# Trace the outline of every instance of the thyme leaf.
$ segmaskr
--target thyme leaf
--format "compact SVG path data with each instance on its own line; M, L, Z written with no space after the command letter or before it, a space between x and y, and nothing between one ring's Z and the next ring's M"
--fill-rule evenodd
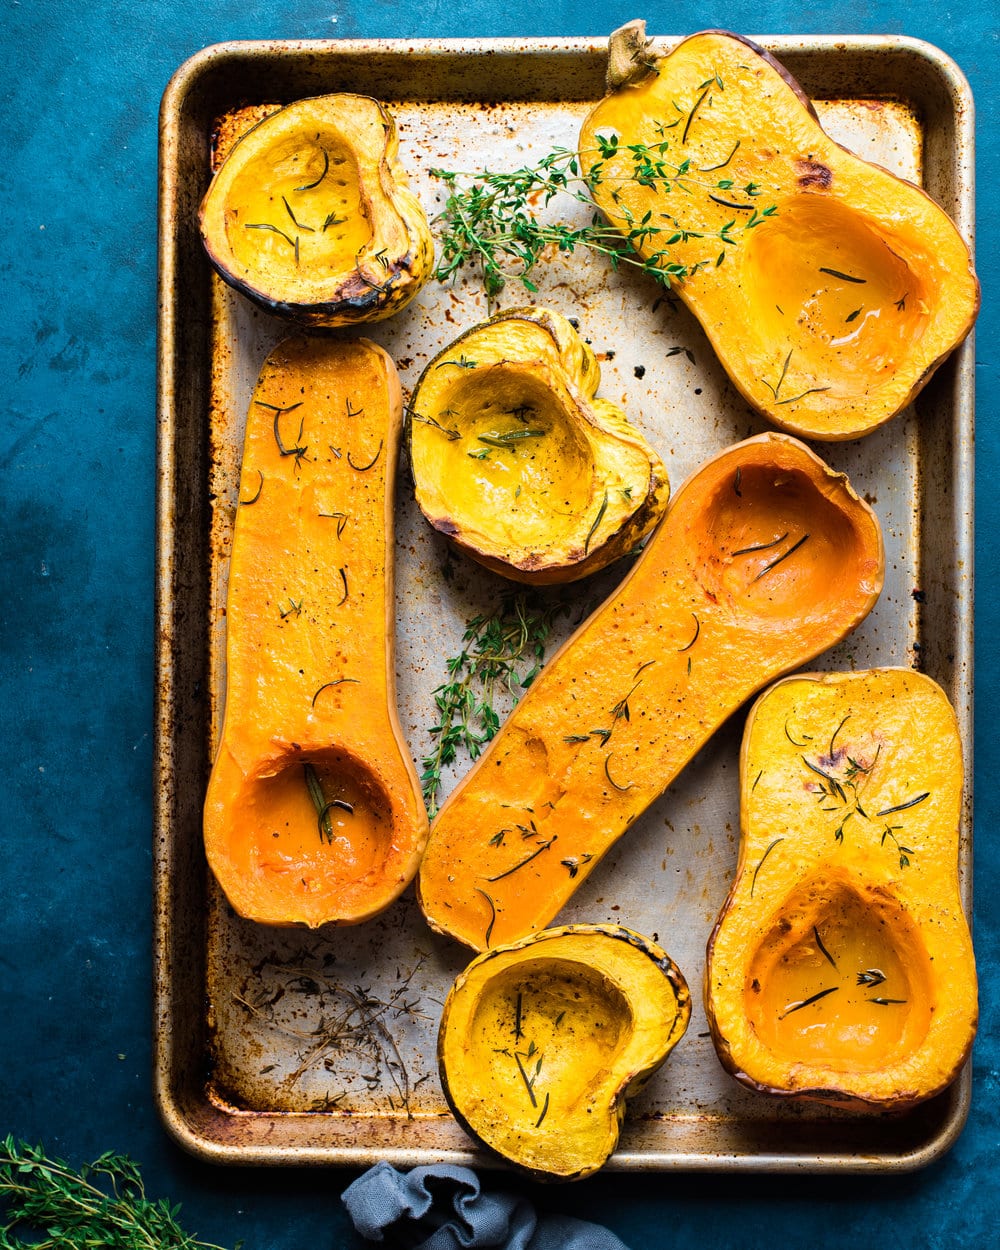
M584 852L579 856L570 856L560 861L561 865L567 868L571 879L577 877L581 866L587 865L593 858L593 853Z

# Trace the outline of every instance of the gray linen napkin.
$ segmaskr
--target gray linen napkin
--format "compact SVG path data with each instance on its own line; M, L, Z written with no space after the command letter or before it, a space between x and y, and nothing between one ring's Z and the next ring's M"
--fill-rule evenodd
M502 1250L628 1250L617 1236L604 1227L570 1217L538 1214L527 1199L503 1192L483 1193L476 1173L466 1168L443 1164L415 1168L404 1174L382 1161L363 1174L344 1191L342 1199L358 1232L367 1239L416 1250L464 1250L481 1247Z

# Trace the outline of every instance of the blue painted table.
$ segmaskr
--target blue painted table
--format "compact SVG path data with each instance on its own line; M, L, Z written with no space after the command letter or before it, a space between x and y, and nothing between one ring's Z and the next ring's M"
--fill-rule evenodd
M216 1242L279 1250L358 1245L338 1202L350 1173L220 1170L186 1157L162 1132L150 1093L150 806L154 523L157 108L171 72L199 47L224 40L265 38L596 35L640 14L658 34L722 25L744 32L904 33L938 44L961 64L977 97L982 194L978 254L986 301L978 325L978 529L975 927L984 1015L974 1055L973 1109L967 1128L950 1155L918 1174L878 1178L599 1176L570 1190L528 1191L548 1208L596 1218L614 1227L634 1249L696 1242L716 1246L986 1246L1000 1216L995 1169L997 1151L999 928L993 902L1000 892L995 704L1000 688L995 581L1000 441L996 423L999 325L991 297L998 275L997 216L990 208L991 173L1000 165L997 36L986 5L946 9L927 0L794 4L735 0L726 8L690 3L648 8L559 0L544 11L526 3L405 6L393 0L274 0L267 6L185 0L11 3L4 6L5 83L3 195L5 315L0 350L7 407L3 430L0 687L6 820L0 851L0 957L5 1065L0 1127L78 1162L109 1148L128 1152L143 1165L150 1191L182 1201L185 1225Z

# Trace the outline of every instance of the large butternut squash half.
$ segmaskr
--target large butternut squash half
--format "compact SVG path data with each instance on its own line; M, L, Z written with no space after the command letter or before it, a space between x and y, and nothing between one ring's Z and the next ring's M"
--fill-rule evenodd
M581 161L595 200L610 222L632 237L640 254L689 269L676 291L702 324L723 366L748 402L779 427L820 440L852 439L880 425L909 403L974 324L980 294L968 247L945 212L918 187L844 150L824 133L804 91L770 55L744 38L714 30L690 36L664 57L634 46L635 59L585 120L580 137Z
M882 538L876 517L848 483L799 442L784 435L767 433L718 453L686 482L627 578L543 670L478 762L443 805L434 823L418 881L419 899L431 926L481 950L545 927L612 845L670 782L727 716L759 688L838 642L868 614L881 589L883 570Z
M416 773L403 738L395 708L392 490L402 418L402 396L395 367L382 349L371 343L295 337L278 344L263 365L251 402L245 438L241 490L230 561L227 612L225 716L203 814L208 862L236 912L261 923L315 925L363 921L385 908L413 878L426 838L426 817Z
M958 860L963 773L961 745L955 715L941 687L923 675L898 668L865 672L809 674L787 678L761 695L748 716L741 754L741 845L736 877L709 943L706 973L706 1006L716 1048L725 1067L752 1089L882 1110L907 1107L938 1093L956 1076L972 1045L977 1019L976 975L972 945L959 893Z
M656 943L621 926L573 925L544 931L479 956L458 977L445 1002L439 1032L438 1055L442 1086L454 1115L475 1140L536 1179L568 1181L587 1177L603 1165L616 1147L628 1097L638 1093L684 1035L690 1016L690 993L680 969Z
M594 353L564 316L543 307L506 309L460 336L429 363L415 390L411 410L411 456L417 502L430 523L475 560L512 579L533 584L561 583L587 576L631 551L664 514L670 489L663 461L616 405L596 397L601 372Z
M426 281L433 263L433 244L427 219L400 165L395 121L383 105L370 97L343 93L300 100L266 116L241 137L218 170L204 197L200 214L201 234L209 259L224 280L267 310L311 326L330 327L380 320L408 304Z

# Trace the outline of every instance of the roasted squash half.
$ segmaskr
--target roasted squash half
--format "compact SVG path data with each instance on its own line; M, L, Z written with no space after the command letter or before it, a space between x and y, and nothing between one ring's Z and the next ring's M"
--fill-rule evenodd
M210 261L225 281L269 311L315 327L335 327L379 320L403 308L428 278L433 261L433 243L425 213L410 189L399 159L395 122L382 103L362 95L336 94L300 100L264 117L239 140L216 173L200 208L201 235Z
M223 728L205 802L204 833L208 861L232 906L241 915L270 925L361 922L385 908L413 878L426 838L426 815L416 774L399 725L395 704L393 569L393 482L402 421L402 396L395 367L384 351L370 342L293 337L278 345L264 363L250 404L243 455L241 491L231 551L226 616L226 695Z
M438 1054L443 1088L454 1115L476 1141L539 1180L576 1180L591 1174L603 1165L616 1147L628 1097L634 1095L667 1058L688 1027L691 997L681 971L661 948L643 936L619 926L576 925L547 930L480 956L458 977L446 1001L440 1024Z
M434 822L418 880L419 899L431 926L479 949L513 940L547 925L608 850L734 710L761 687L838 642L867 615L881 590L884 560L878 519L847 482L799 442L781 434L764 434L728 448L708 461L685 483L630 574L544 668L477 763L443 805Z
M705 1007L721 1062L744 1084L771 1093L881 1109L905 1108L936 1094L954 1079L970 1050L978 1021L974 952L959 893L958 862L963 774L961 743L954 713L944 691L924 675L899 668L864 672L808 674L779 681L759 698L748 717L741 755L741 844L736 877L708 946Z
M980 294L968 246L944 211L919 188L844 150L824 133L803 90L770 55L746 39L719 30L687 37L666 57L633 46L631 73L623 73L585 121L580 138L582 164L596 202L611 223L632 236L641 255L688 268L676 290L702 325L724 367L747 401L778 426L819 440L853 439L882 424L909 403L974 324Z
M411 406L411 452L416 499L428 522L481 564L520 582L547 584L575 580L601 568L632 550L663 515L670 488L662 460L617 407L596 397L601 372L593 352L565 317L543 307L507 309L463 334L430 362L419 380Z

